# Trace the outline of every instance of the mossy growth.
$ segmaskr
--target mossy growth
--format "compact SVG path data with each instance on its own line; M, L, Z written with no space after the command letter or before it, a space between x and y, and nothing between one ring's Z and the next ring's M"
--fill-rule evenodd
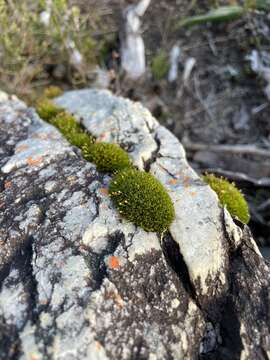
M126 168L133 166L127 152L122 149L118 144L101 142L97 142L89 146L83 147L82 152L85 159L96 164L97 169L102 172L113 172Z
M160 182L153 176L149 173L137 170L133 168L129 168L117 173L111 182L109 189L109 192L112 200L122 216L147 231L162 233L169 227L175 216L174 207L172 202L166 190Z
M47 99L51 99L61 95L63 92L61 88L57 86L52 86L54 85L47 87L44 91L44 97L49 98Z
M50 119L50 123L59 129L59 130L66 138L72 145L76 146L81 149L85 147L89 147L94 142L94 138L83 130L80 125L72 115L65 111L63 111L55 116L54 118Z
M73 116L47 98L43 98L37 104L37 111L40 117L56 127L71 144L81 149L83 157L88 161L93 162L99 171L104 172L115 173L115 176L110 185L109 192L112 200L122 215L128 220L148 231L163 233L169 227L175 216L174 208L171 199L162 184L154 177L151 174L141 171L135 169L129 157L128 153L121 148L118 144L101 142L95 143L95 138L86 132Z
M151 67L152 73L154 77L156 80L160 80L166 76L169 70L169 64L167 54L163 51L162 51L154 57L152 61Z
M49 118L49 122L60 130L62 134L66 136L73 132L77 133L81 131L80 129L80 125L72 115L65 111L62 111L55 116L50 119Z
M46 98L43 98L38 101L36 106L36 110L40 117L45 120L48 121L53 118L60 113L63 112L63 108L60 107L56 105L50 100Z
M203 176L203 180L217 193L220 203L225 206L232 216L238 218L242 223L247 224L250 219L250 215L248 205L244 197L240 191L236 188L235 184L230 182L224 178L218 177L212 174L207 174Z

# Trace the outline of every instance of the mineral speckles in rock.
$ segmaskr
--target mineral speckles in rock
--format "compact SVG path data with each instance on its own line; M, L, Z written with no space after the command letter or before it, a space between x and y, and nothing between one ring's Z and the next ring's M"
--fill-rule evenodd
M161 239L154 233L147 233L122 219L113 207L107 192L110 176L97 173L94 165L85 162L54 129L60 151L50 158L50 163L42 162L33 166L25 161L21 167L13 166L9 173L1 173L0 226L0 358L7 360L45 359L100 360L119 358L124 360L137 359L196 359L204 336L211 346L204 346L205 357L221 358L225 354L242 356L243 360L256 358L257 354L266 353L270 347L269 332L269 267L257 253L246 227L240 230L217 206L217 197L198 178L186 163L182 146L139 105L113 96L106 92L97 98L97 92L90 91L90 98L87 92L72 92L65 100L79 102L86 115L89 109L96 109L97 115L90 112L87 122L93 121L93 128L109 138L111 129L116 142L127 135L132 154L143 165L141 159L148 160L149 169L165 184L176 205L177 218L171 229L174 240L170 256L166 256L163 242L163 253L160 244ZM55 136L45 136L42 128L47 126L22 104L15 100L0 103L0 165L15 164L17 157L28 151L35 160L34 141L40 141L40 155L54 151ZM116 123L121 116L127 132L123 133ZM171 260L180 258L179 245L183 256L182 264L176 264ZM215 332L207 336L209 317ZM190 277L181 275L187 270ZM226 276L231 287L226 287ZM215 333L217 341L212 343ZM141 120L145 124L140 128Z
M67 143L59 141L62 136L52 126L44 124L34 117L28 132L29 137L22 141L17 144L14 151L14 155L2 168L3 173L9 173L13 170L22 167L27 166L35 168L39 168L43 166L50 163L53 159L58 157L67 153Z

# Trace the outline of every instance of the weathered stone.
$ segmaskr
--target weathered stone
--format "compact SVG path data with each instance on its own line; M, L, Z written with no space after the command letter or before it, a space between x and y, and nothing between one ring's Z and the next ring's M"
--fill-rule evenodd
M186 162L183 147L170 132L158 124L148 111L139 104L112 95L107 91L84 90L67 93L57 99L57 103L75 114L85 127L100 140L118 143L126 149L138 167L150 171L167 187L176 209L176 218L168 234L162 238L154 233L148 233L121 218L108 197L109 174L98 174L94 165L83 160L78 149L71 147L58 131L38 118L35 112L16 99L1 95L0 102L0 353L0 359L163 359L257 359L270 357L269 266L261 256L247 228L235 224L228 213L219 206L216 195L198 177Z

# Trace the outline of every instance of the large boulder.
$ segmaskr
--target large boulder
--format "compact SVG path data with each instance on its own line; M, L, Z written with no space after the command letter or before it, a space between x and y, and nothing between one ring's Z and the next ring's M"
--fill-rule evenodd
M166 187L174 203L176 217L167 234L148 233L121 218L108 197L109 174L98 173L94 164L84 161L79 150L69 145L57 130L39 118L35 111L14 97L8 97L2 93L0 99L0 338L0 359L61 359L65 360L86 359L265 359L270 357L270 284L269 265L261 256L247 226L236 224L226 210L221 207L215 194L187 164L184 149L176 138L156 121L142 105L112 95L109 91L82 90L68 92L54 101L66 108L99 140L118 143L127 150L137 166L154 174Z

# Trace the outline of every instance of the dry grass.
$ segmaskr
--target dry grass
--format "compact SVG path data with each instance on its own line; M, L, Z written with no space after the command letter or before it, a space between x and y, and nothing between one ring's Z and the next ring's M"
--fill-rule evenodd
M100 45L95 40L95 34L102 30L98 7L92 7L91 12L83 12L69 0L39 0L35 1L29 0L0 0L0 88L8 92L17 94L22 98L32 101L40 92L46 86L53 82L69 83L78 86L86 82L88 73L96 62Z

